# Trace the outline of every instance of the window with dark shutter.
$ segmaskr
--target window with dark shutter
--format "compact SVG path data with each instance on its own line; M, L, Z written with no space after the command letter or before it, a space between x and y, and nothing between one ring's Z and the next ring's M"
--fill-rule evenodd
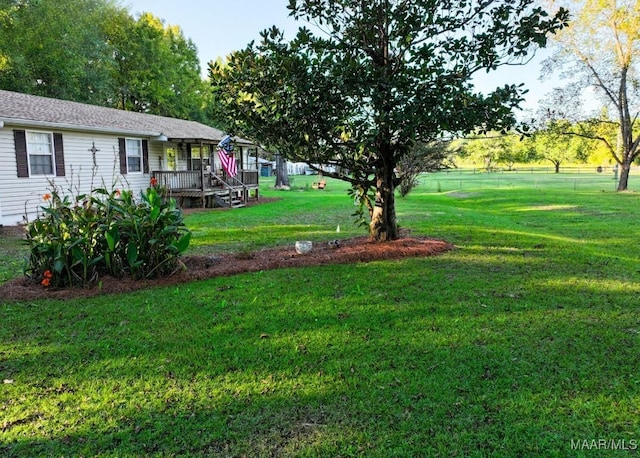
M29 177L28 159L26 138L26 134L24 130L14 130L14 139L16 155L17 175L19 177Z
M54 133L53 135L55 162L56 176L60 177L65 176L64 148L63 145L63 137L61 133Z

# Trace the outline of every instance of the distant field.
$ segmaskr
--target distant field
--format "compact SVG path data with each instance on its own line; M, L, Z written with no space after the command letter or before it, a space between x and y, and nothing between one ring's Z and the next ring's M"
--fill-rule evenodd
M445 192L454 190L475 189L492 189L520 187L518 188L594 191L615 191L618 183L611 168L598 174L595 167L584 167L562 168L559 174L554 173L554 167L523 167L513 171L503 171L488 173L480 169L455 169L426 175L421 181L424 190L430 192ZM628 184L630 189L640 186L640 171L634 167Z

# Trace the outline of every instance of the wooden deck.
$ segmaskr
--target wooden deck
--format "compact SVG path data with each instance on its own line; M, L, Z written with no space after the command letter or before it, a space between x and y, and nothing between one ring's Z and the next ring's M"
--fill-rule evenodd
M239 170L237 177L229 177L224 174L219 175L208 171L195 170L193 171L153 171L151 175L157 180L157 186L165 191L167 196L174 198L179 202L180 206L184 206L187 200L198 200L200 205L204 208L212 208L218 206L240 207L247 203L252 191L258 200L259 178L257 170Z

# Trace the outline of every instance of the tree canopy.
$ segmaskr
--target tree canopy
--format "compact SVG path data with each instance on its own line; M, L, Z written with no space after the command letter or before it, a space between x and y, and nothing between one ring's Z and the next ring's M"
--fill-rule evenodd
M487 96L474 90L472 79L476 72L494 70L501 65L526 61L535 48L547 45L547 36L566 25L567 13L563 8L551 16L531 0L502 1L404 0L290 0L289 8L293 17L314 24L320 32L315 34L303 26L293 40L286 42L281 31L275 28L263 32L261 42L233 54L226 66L210 65L217 119L234 131L280 151L289 158L315 164L323 173L349 182L370 216L369 233L375 241L398 238L394 193L399 178L394 174L398 164L417 142L428 143L477 130L505 130L515 124L513 111L522 100L523 88L515 84L497 88Z
M512 132L505 134L498 132L491 132L486 135L470 137L456 142L456 148L460 157L482 166L488 172L493 171L498 165L505 166L511 171L515 163L525 163L530 162L535 159L535 149L531 136L524 139L519 134Z
M24 1L0 0L0 86L4 89L89 103L103 104L110 89L109 75L113 64L108 43L105 39L105 28L109 18L122 13L112 2L96 0L58 0Z
M593 142L579 135L572 135L571 132L579 132L584 129L583 123L572 124L565 120L554 120L547 123L544 129L536 131L530 142L535 152L535 158L545 160L550 162L554 165L556 173L559 173L561 165L567 163L586 162Z
M150 13L144 13L136 20L114 0L0 0L0 88L8 90L167 116L204 121L204 104L207 88L202 78L196 47L191 40L186 39L178 26L168 25Z
M128 23L128 27L120 30L116 29L110 35L115 54L115 71L113 76L118 92L118 108L186 119L201 120L202 116L203 94L207 88L200 75L201 71L196 48L191 40L186 39L178 26L166 25L158 18L149 13L143 13L136 21Z

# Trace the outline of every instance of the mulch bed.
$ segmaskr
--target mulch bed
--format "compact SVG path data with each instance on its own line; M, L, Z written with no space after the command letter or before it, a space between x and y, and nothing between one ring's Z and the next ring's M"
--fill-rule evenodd
M171 276L153 280L136 281L128 279L119 279L106 276L101 277L99 285L83 288L46 288L25 278L14 279L0 286L0 297L4 300L27 300L47 298L64 299L91 297L99 295L127 292L153 287L176 285L192 281L274 269L324 265L366 262L414 257L434 256L453 249L453 245L444 241L405 235L398 240L386 242L371 242L366 236L339 240L338 246L332 243L315 243L311 253L303 255L297 254L293 246L270 248L250 253L216 255L212 256L186 256L182 258L184 269Z

